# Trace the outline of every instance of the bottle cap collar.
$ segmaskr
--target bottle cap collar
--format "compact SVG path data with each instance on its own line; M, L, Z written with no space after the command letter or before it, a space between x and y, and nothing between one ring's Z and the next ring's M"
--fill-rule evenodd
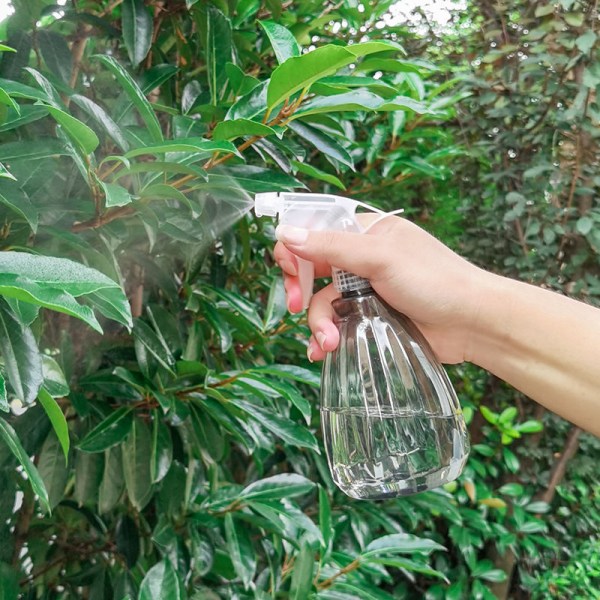
M333 284L335 289L340 293L349 292L355 292L366 291L372 288L369 280L366 279L346 271L335 268L333 270Z

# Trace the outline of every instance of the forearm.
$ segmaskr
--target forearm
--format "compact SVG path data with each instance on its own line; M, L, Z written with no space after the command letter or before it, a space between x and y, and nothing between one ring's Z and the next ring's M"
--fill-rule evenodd
M549 409L594 434L600 435L600 310L552 292L527 284L488 274L482 277L483 289L478 313L474 318L474 327L468 350L468 360L488 370Z

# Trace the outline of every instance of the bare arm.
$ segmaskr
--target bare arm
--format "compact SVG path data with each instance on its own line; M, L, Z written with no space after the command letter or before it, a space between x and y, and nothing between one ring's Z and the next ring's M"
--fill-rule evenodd
M378 224L367 234L336 232L310 232L279 227L275 256L284 271L288 305L292 313L301 310L299 285L296 276L296 256L312 260L319 276L329 275L332 264L369 279L377 292L389 303L412 319L425 335L442 362L453 363L467 360L490 371L544 406L592 433L600 436L600 310L552 292L483 271L459 256L417 226L403 219L392 217ZM308 316L313 335L309 343L309 358L317 360L337 347L339 340L330 303L337 294L330 285L313 297Z
M600 435L600 310L550 291L484 272L481 277L482 290L479 312L474 321L470 338L465 354L465 359L485 368L554 412L596 435Z

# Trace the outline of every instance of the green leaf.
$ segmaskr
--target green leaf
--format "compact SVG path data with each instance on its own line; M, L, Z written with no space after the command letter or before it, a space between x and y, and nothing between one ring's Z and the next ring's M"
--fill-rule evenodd
M507 448L503 448L503 455L504 461L506 465L510 472L515 473L519 471L520 467L520 463L516 455L512 451Z
M267 429L285 441L297 447L307 447L319 452L318 448L318 444L313 434L304 427L300 426L268 409L262 407L239 399L232 399L230 402L246 412L250 417L258 422Z
M91 430L86 435L78 445L78 449L83 452L96 453L110 448L123 441L130 432L133 424L132 411L131 407L123 406L111 412L107 418L102 421Z
M0 145L0 161L9 162L13 160L35 160L62 155L68 155L68 151L64 143L58 140L51 138L45 138L41 137L34 141L21 141L5 143ZM30 108L36 108L42 111L44 115L47 114L47 107L38 106Z
M486 581L493 582L502 582L507 579L507 575L503 570L499 569L492 569L477 575L478 578Z
M547 532L548 528L547 524L541 520L537 519L535 520L527 521L521 525L518 529L519 532L528 534L535 533Z
M36 34L36 39L39 49L48 69L60 79L63 83L69 85L72 71L72 55L64 35L45 29L39 29Z
M325 564L327 554L328 554L333 537L333 526L331 512L331 505L327 491L324 486L320 485L319 488L319 526L323 539L323 549L325 555L321 557L321 562Z
M272 21L259 21L258 22L266 33L273 48L276 57L279 64L283 63L290 58L300 56L301 49L293 34L287 28Z
M34 233L37 233L38 221L38 210L32 204L26 193L16 184L10 181L0 181L0 202L24 218Z
M153 30L153 21L143 0L125 0L122 5L122 26L123 38L132 64L135 68L142 62L147 55L151 47Z
M197 21L205 52L205 63L207 67L208 79L212 104L216 106L224 91L226 72L226 64L232 62L233 54L231 21L215 5L202 5L200 11L196 12Z
M152 139L156 142L162 142L163 138L162 131L158 120L151 105L140 88L127 72L113 57L106 55L96 55L96 58L111 71L138 111L142 119L145 123Z
M181 591L178 577L169 559L165 556L162 561L154 565L146 574L140 585L138 600L179 600L181 597Z
M43 353L42 358L42 365L44 381L44 387L49 394L54 398L67 396L70 392L69 386L67 382L64 374L61 368L53 358Z
M17 112L20 116L20 108L18 104L13 100L5 90L0 87L0 104L10 107Z
M13 48L4 44L0 44L0 52L15 52L17 51Z
M80 452L76 452L75 457L75 480L74 497L80 507L85 506L95 506L99 487L101 480L101 470L103 461L103 457L99 454L89 454Z
M27 279L49 288L58 288L76 297L106 288L115 288L120 289L117 283L98 271L68 259L35 255L24 252L5 251L0 253L0 273L2 277L0 283L13 280L9 275Z
M292 497L305 494L311 491L316 484L303 476L291 473L285 473L263 479L255 482L249 485L240 492L239 497L245 501L254 500L272 500Z
M498 419L499 423L506 424L514 420L514 418L518 415L518 411L516 407L512 406L503 410Z
M446 550L443 546L432 540L425 538L420 538L411 534L401 533L382 536L368 544L365 550L361 555L362 559L385 554L421 553L428 554L436 550Z
M110 512L117 504L125 488L122 461L122 455L120 446L114 446L105 452L103 474L99 489L98 504L99 513L104 514Z
M138 418L134 418L131 430L122 447L123 455L123 469L126 487L130 502L139 512L145 507L152 497L152 486L149 457L152 450L152 442L151 435L146 424Z
M524 489L522 485L518 483L508 483L499 488L499 493L513 497L517 497L523 495Z
M272 191L288 191L296 187L305 188L303 184L295 178L273 169L268 169L251 165L237 165L228 167L219 173L210 172L209 183L202 186L207 189L215 188L226 189L236 188L241 191L252 192L252 193Z
M540 421L534 420L528 420L515 426L516 430L522 433L535 433L539 432L543 430L543 425Z
M265 312L263 331L268 331L280 325L283 318L287 312L287 304L285 290L283 284L283 280L280 276L273 279L270 289Z
M541 514L546 513L550 511L551 507L547 502L541 501L535 501L526 505L525 509L529 512Z
M574 27L579 27L583 25L584 19L584 14L579 12L580 13L568 13L563 15L563 19L569 26Z
M213 138L215 141L222 140L230 140L242 136L254 136L265 137L269 135L274 135L277 133L273 128L258 122L243 118L234 120L222 121L218 123L213 132Z
M289 598L292 600L304 600L309 597L313 587L313 574L315 562L314 552L308 540L304 540L294 563L294 567L292 573Z
M369 564L377 564L394 567L400 569L442 579L447 583L449 583L449 581L443 573L434 569L425 562L405 558L395 557L371 557L367 559Z
M40 502L49 513L51 511L48 495L43 481L37 469L29 457L18 438L16 433L9 423L7 423L4 419L0 418L0 435L19 462L28 478L34 492L39 498Z
M87 295L87 300L104 315L108 318L112 319L124 325L130 329L133 325L130 306L127 298L120 287L101 289Z
M392 50L401 50L400 46L392 42L369 42L343 47L329 44L316 49L304 55L290 58L276 68L272 74L267 93L267 104L270 110L300 90L309 88L311 84L325 76L332 75L340 68L355 62L357 58L368 54Z
M480 411L484 418L490 423L494 425L498 423L498 415L485 406L481 406Z
M355 56L344 47L333 45L326 45L304 55L290 58L280 65L273 71L267 91L267 107L272 109L301 89L306 89L317 80L328 75L333 75L338 69L351 63L355 60Z
M64 452L65 462L68 462L68 457L70 444L69 431L66 419L61 409L55 400L44 387L41 387L38 394L38 399L43 407L51 422L53 428Z
M54 509L63 498L69 474L64 454L63 448L54 431L50 431L40 451L38 461L38 470L47 490L48 494L50 508Z
M119 185L110 183L100 182L105 194L105 207L123 206L132 202L132 197L126 189Z
M46 108L55 120L60 124L71 141L86 154L92 153L99 146L99 139L93 130L80 121L64 111L52 106L47 106Z
M157 411L155 411L153 419L152 440L152 450L150 458L151 464L151 475L153 483L161 481L166 475L171 465L173 452L172 441L169 429Z
M4 377L0 372L0 410L7 413L10 409L8 402L7 395L6 385Z
M292 159L291 163L295 168L297 172L300 172L312 178L329 183L345 191L345 185L335 176L329 173L327 173L307 163L303 163Z
M228 111L225 117L225 121L230 120L234 120L242 118L252 119L264 113L266 109L267 93L269 82L268 80L262 82L240 98L234 103Z
M14 568L5 563L0 562L0 600L18 600L19 596L19 582L20 568Z
M587 30L575 40L575 44L582 53L587 54L593 47L596 41L597 37L596 33L591 30Z
M159 154L174 153L209 154L221 152L238 154L236 147L231 142L225 141L213 141L200 138L184 138L172 140L158 144L154 144L150 146L138 148L130 151L124 157L131 158L147 154Z
M174 374L172 368L175 364L175 360L169 349L149 326L145 322L140 319L135 319L134 324L133 331L136 342L140 344L156 359L159 364L169 371Z
M354 169L353 159L347 150L333 137L323 132L317 128L300 121L291 121L288 125L294 132L314 146L318 150L322 153L351 168Z
M35 400L43 381L42 361L35 338L30 328L21 324L3 302L0 305L0 346L4 363L4 369L13 390L18 399L25 404L29 404Z
M587 235L592 229L594 225L594 221L588 216L582 216L577 220L576 225L576 230L582 235Z
M242 580L244 587L248 589L254 576L256 568L256 563L255 552L249 535L248 528L235 521L231 512L227 512L224 521L226 542L228 552L236 573Z
M119 147L125 153L129 148L129 144L122 131L115 121L108 114L103 108L85 96L74 94L70 99L86 112L89 116L93 118L106 133Z

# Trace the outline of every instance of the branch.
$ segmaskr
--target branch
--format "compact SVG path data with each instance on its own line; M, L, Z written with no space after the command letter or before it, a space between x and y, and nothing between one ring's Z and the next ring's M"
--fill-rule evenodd
M577 452L579 438L582 432L579 427L573 426L569 432L562 452L556 461L552 469L548 485L546 489L541 495L539 499L549 504L553 500L557 487L563 479L569 462Z

